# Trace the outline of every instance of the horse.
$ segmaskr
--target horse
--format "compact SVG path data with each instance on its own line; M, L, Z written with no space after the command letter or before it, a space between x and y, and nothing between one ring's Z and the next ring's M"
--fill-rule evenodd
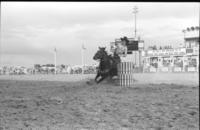
M106 51L105 52L105 47L99 47L99 49L96 53L93 58L95 60L99 60L100 63L99 64L98 71L97 69L97 74L95 78L95 82L98 83L99 83L105 79L105 78L110 77L112 80L112 77L117 75L117 65L120 61L121 63L120 57L115 53L114 52L114 56L108 55ZM97 78L101 76L101 79L97 80Z

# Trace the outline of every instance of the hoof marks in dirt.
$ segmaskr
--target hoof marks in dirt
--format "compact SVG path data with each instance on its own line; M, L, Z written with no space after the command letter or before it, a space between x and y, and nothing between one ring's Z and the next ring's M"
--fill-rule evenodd
M192 116L196 115L198 113L194 111L190 111L190 112L187 113L190 114Z
M51 96L50 101L56 104L62 104L63 103L63 99L59 97L55 96L57 97L52 97Z
M93 84L89 81L87 81L86 84L91 85Z
M85 82L87 83L85 84L90 85L94 85L96 83L92 80L90 80Z

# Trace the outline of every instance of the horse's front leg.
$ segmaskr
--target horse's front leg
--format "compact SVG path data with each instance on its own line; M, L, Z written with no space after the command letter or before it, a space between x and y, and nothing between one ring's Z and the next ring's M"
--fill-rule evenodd
M107 76L102 76L102 78L98 81L96 82L99 83L104 80Z
M97 78L100 76L100 72L99 74L98 72L95 78L95 82L97 82Z

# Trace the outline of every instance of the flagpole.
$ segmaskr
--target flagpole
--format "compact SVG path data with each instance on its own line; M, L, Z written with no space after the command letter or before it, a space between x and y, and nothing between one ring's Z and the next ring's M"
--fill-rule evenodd
M83 44L81 48L81 53L82 65L82 76L84 73L84 51L83 53L84 49L83 51L84 47L83 49Z
M56 62L57 58L56 52L56 48L55 47L54 54L54 58L55 70L55 75L56 73L56 64L57 66Z

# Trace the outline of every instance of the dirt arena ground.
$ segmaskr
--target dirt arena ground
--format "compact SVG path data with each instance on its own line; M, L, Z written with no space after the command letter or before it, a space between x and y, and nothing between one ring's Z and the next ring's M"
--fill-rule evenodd
M92 79L95 75L30 75L12 76L0 75L0 130L84 130L127 130L131 129L136 130L199 130L199 73L159 73L145 73L143 74L134 74L135 83L132 87L124 88L116 85L116 82L109 81L105 81L100 84L95 84Z

